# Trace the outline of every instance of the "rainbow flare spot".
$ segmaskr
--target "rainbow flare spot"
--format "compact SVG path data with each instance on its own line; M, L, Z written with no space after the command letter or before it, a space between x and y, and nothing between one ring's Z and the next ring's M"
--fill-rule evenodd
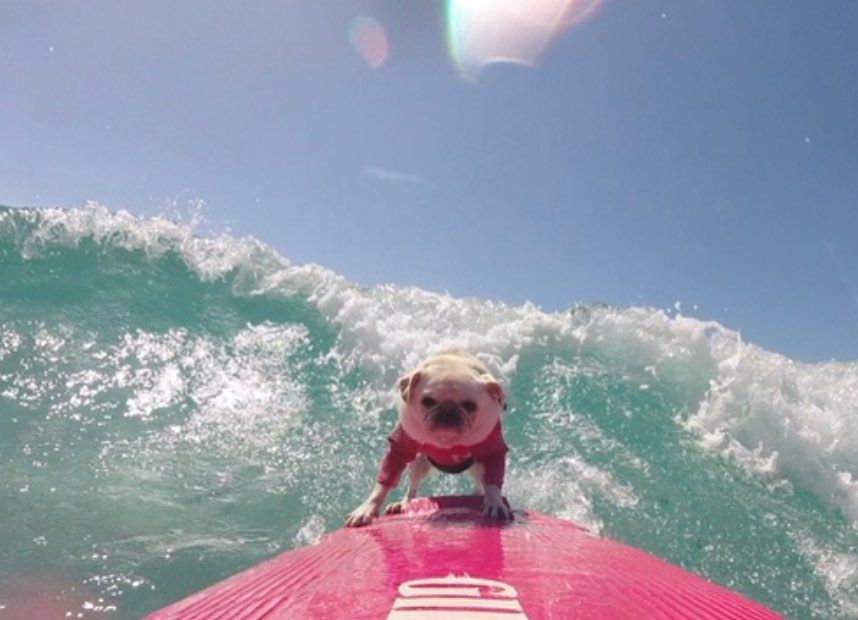
M505 62L534 66L542 52L556 35L566 28L577 24L593 14L605 0L480 0L447 0L446 7L447 36L449 51L460 75L473 80L488 63Z
M380 23L371 17L360 16L352 20L349 29L349 39L354 48L358 51L366 64L373 69L379 68L387 59L389 52L389 46L386 34Z

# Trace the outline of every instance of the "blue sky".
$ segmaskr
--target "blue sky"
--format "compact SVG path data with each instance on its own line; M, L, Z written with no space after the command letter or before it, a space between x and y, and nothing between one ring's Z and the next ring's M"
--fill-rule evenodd
M858 359L858 3L850 0L605 1L595 15L555 37L535 67L489 64L474 82L460 77L446 47L445 3L426 1L189 0L148 2L3 0L0 9L0 204L81 206L86 199L144 214L163 213L173 201L204 200L210 226L256 236L296 262L317 262L361 283L391 282L518 303L527 299L551 311L579 301L672 308L680 300L682 312L739 329L746 339L800 360ZM372 17L385 31L390 51L378 68L369 67L348 38L357 17Z

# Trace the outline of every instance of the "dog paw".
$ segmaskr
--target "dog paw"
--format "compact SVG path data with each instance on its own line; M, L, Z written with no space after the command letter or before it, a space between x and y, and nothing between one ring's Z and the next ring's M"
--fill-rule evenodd
M378 516L378 507L374 505L363 504L346 516L344 522L347 527L359 527L369 524L374 518Z
M388 515L401 514L404 510L406 501L400 501L398 502L394 502L387 506L385 510L385 514Z
M486 502L483 507L482 512L483 516L493 519L509 521L513 519L512 511L503 504L504 503L497 504Z
M499 489L490 486L486 491L483 504L482 515L489 518L508 521L513 519L513 513L504 500Z

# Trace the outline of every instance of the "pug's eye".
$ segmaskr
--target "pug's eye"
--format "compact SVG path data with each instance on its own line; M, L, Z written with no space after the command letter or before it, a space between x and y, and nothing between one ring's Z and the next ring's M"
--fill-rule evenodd
M423 407L428 409L434 407L437 403L435 400L428 396L424 396L421 400L421 404Z
M462 404L463 409L468 413L472 413L477 410L478 406L475 402L470 400L465 400Z

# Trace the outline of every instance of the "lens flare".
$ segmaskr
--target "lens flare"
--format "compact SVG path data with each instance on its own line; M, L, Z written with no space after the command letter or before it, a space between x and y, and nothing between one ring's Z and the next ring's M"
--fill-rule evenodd
M447 0L447 37L450 54L461 76L474 79L483 67L494 62L507 62L531 66L535 65L540 55L555 36L564 29L577 24L593 14L605 0Z
M371 17L360 16L354 19L351 23L349 29L349 38L352 45L359 53L366 64L373 69L377 69L386 61L389 51L389 46L386 34L381 24Z

